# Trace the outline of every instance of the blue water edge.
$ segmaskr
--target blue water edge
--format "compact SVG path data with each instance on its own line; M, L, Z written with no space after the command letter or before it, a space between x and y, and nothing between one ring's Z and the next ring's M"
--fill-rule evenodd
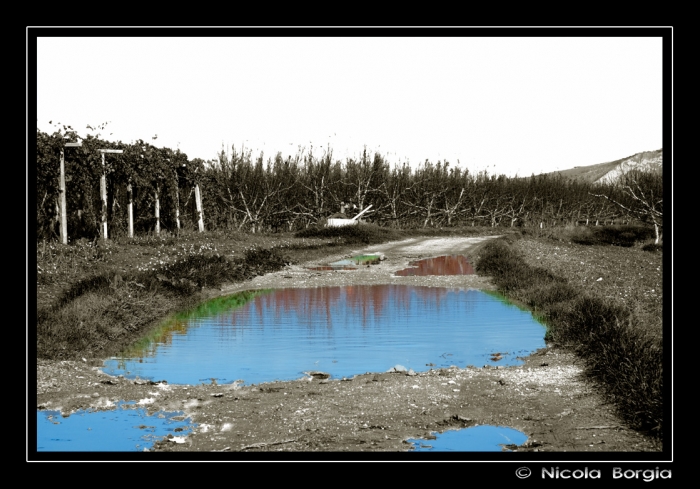
M128 452L143 451L152 447L156 442L171 434L175 437L182 437L188 435L192 427L181 413L165 413L161 412L148 416L145 409L132 407L134 402L118 402L114 410L82 410L65 417L56 411L37 410L37 452L61 452L68 451L91 452Z

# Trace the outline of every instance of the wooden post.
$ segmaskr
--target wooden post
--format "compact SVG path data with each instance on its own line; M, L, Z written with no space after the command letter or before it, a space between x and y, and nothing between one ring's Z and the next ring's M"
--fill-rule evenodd
M105 174L105 155L106 154L102 153L102 175L100 178L100 195L102 198L102 239L105 240L107 239L107 177Z
M106 185L105 162L105 157L104 152L101 153L102 167L103 171L101 176L100 183L100 187L102 203L102 215L101 219L102 225L102 236L103 240L108 240L107 229L107 198Z
M155 195L155 220L156 218L155 227L155 231L156 235L159 235L160 231L160 216L159 193L159 186L156 186Z
M133 238L133 193L131 184L129 181L127 189L129 196L128 210L129 220L129 238Z
M176 166L173 171L175 178L175 214L176 228L179 236L180 225L179 210L179 180L177 168ZM171 161L169 158L168 161L175 165L178 163L175 161Z
M203 216L200 189L197 183L195 186L195 196L196 208L198 216L198 222L199 232L204 232Z
M65 174L64 151L61 147L60 154L60 166L59 189L59 204L60 226L60 236L62 244L67 244L67 223L66 200Z

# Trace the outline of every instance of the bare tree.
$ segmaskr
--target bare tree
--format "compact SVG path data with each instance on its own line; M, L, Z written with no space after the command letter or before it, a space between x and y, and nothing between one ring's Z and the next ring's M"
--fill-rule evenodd
M449 172L449 176L444 175L444 183L446 190L443 195L442 203L442 212L446 220L448 226L452 225L464 204L466 200L466 193L469 186L470 175L466 169L463 173L459 167L451 168ZM449 167L449 163L445 163L445 169Z
M419 219L423 221L422 226L424 228L433 223L433 219L441 213L439 206L439 202L445 192L445 180L444 176L446 172L445 166L440 161L435 165L426 160L421 167L416 170L412 185L406 189L405 198L402 203L412 210L408 214L415 217L416 221Z
M411 168L405 161L400 168L396 164L390 172L386 169L383 176L379 191L381 199L381 204L376 206L377 212L390 222L392 227L400 227L400 221L404 216L406 206L402 202L405 193L410 183L411 177Z
M630 217L653 225L655 232L655 243L659 243L662 239L663 219L663 183L661 171L651 169L633 168L622 173L615 183L609 185L607 193L591 193L593 196L606 199L625 211Z
M360 160L348 159L346 163L346 184L349 188L352 196L351 200L355 202L360 210L364 209L368 203L370 195L377 192L379 185L377 181L383 175L385 168L385 162L381 156L376 152L372 160L365 147Z

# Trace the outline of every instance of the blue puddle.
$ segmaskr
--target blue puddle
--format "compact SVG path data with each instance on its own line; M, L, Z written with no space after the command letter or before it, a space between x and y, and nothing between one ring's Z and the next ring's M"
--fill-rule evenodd
M397 364L418 371L451 366L505 366L522 364L519 359L544 346L544 327L534 319L531 313L508 303L501 298L483 291L398 285L375 285L258 291L215 299L164 323L155 336L120 357L105 361L104 370L107 374L166 381L171 384L230 383L239 380L246 384L299 379L310 371L327 372L334 378L350 377L368 372L385 372Z
M37 411L37 451L48 451L53 452L70 451L101 452L99 451L122 452L143 451L152 447L155 442L171 434L175 437L185 437L193 427L181 413L157 413L149 417L145 409L131 407L133 403L119 402L114 410L101 411L83 410L64 418L58 411Z
M413 439L406 440L415 445L412 451L421 452L429 451L440 452L448 452L452 451L461 452L497 452L504 451L504 445L520 445L527 441L527 435L515 429L499 426L482 425L458 430L450 430L436 436L435 440Z

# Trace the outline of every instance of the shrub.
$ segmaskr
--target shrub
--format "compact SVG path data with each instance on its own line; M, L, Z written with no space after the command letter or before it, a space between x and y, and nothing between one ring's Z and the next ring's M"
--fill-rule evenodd
M643 251L652 252L662 252L663 248L662 243L657 243L651 242L643 245L641 248Z
M571 237L571 241L578 244L587 245L609 245L627 247L631 247L637 242L646 240L654 236L654 230L648 226L630 225L622 225L619 226L585 227L586 232L580 232Z
M521 260L513 250L506 243L501 240L495 240L488 243L481 249L479 258L476 264L476 270L481 273L495 277L500 277L508 271L521 264Z
M559 316L555 324L553 324L556 342L573 346L576 351L583 356L588 355L598 347L590 342L593 336L607 330L615 324L628 319L629 315L628 310L618 304L611 301L597 297L585 296L580 296L571 303L569 308Z
M80 280L74 284L67 290L63 294L58 301L57 307L60 307L89 292L109 291L110 281L109 276L103 275L99 275Z
M578 297L579 292L573 287L567 283L563 283L559 280L547 283L542 283L532 286L527 292L528 297L526 302L529 307L537 309L550 309L556 304L568 302Z
M565 280L556 277L548 271L541 268L531 267L524 263L519 255L507 244L509 240L505 239L499 239L486 244L482 250L475 269L480 273L492 276L496 282L500 290L505 292L528 288L539 285L553 283L565 283Z

